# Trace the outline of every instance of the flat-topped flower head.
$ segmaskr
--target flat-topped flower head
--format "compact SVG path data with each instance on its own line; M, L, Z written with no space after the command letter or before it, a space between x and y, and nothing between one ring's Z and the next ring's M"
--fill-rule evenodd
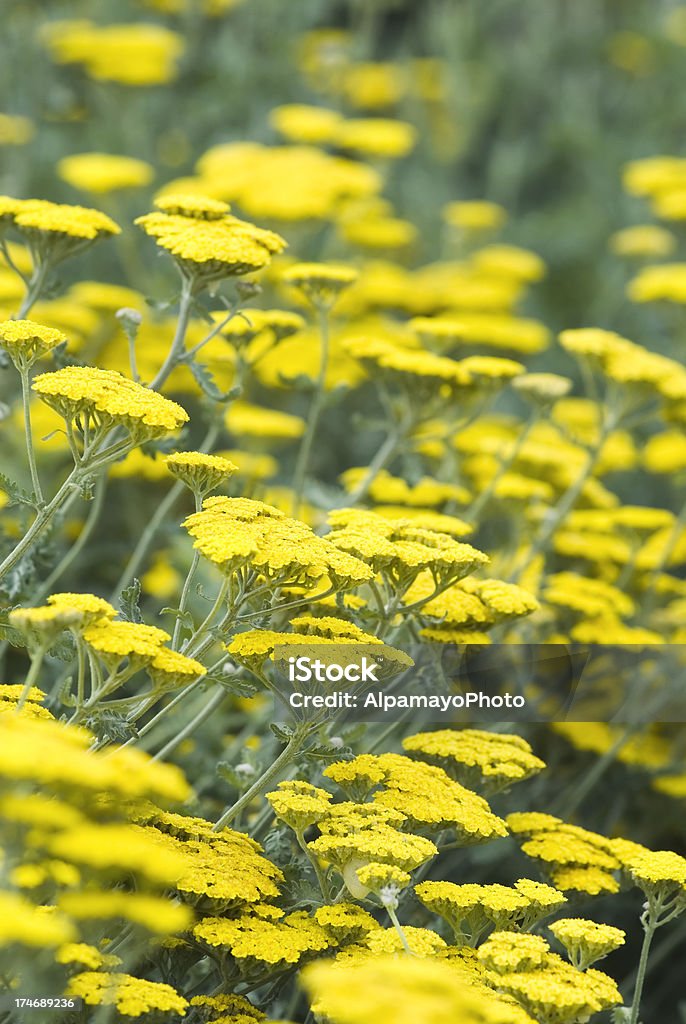
M327 814L332 795L324 790L306 783L285 781L279 784L278 789L265 795L276 816L292 829L301 834L306 829L315 824Z
M84 619L81 612L72 608L47 605L30 608L21 608L13 609L9 614L9 621L11 625L22 632L27 640L29 647L43 646L53 643L64 630L71 628L78 628Z
M154 176L154 168L144 161L135 158L98 152L91 152L66 156L58 162L57 173L62 179L77 189L94 194L105 194L131 188L143 187L149 184Z
M155 198L154 204L157 209L166 214L200 220L222 220L230 211L230 205L220 200L211 197L193 194L164 193Z
M119 234L121 229L110 217L100 211L76 205L60 204L40 199L8 200L4 202L0 199L0 213L4 221L12 225L30 247L34 260L41 261L49 260L50 264L54 265L82 250L99 239Z
M507 219L507 212L501 205L485 200L459 200L448 203L443 210L443 216L446 223L450 226L465 232L476 233L492 231L501 227Z
M398 898L400 894L409 884L411 880L411 874L394 865L372 862L357 869L356 873L359 884L369 892L373 892L379 899L383 906L395 910L398 905Z
M553 373L539 372L537 373L525 373L513 380L513 386L520 395L535 404L547 407L552 403L566 396L572 388L572 382L569 378Z
M343 264L307 263L296 263L285 270L280 277L283 283L298 289L314 306L331 307L335 302L341 292L355 282L358 277L358 271L351 267Z
M606 956L624 944L625 932L619 928L579 918L558 919L550 925L549 929L565 949L573 965L580 970L585 970L598 960Z
M304 104L286 104L273 109L269 116L270 124L289 141L312 145L319 145L332 142L343 119L341 113L322 107Z
M195 546L202 554L225 572L230 572L241 566L251 565L272 583L313 586L314 582L327 577L336 588L347 589L372 579L373 572L363 561L340 550L327 539L319 537L304 523L287 517L277 508L254 500L216 496L205 500L201 511L188 517L183 525L195 539Z
M67 336L54 327L48 327L27 319L3 321L0 325L0 345L7 351L15 365L19 368L28 368L36 361L59 345L67 343Z
M160 646L153 654L149 662L146 666L146 670L152 681L154 690L159 692L172 690L203 678L207 672L206 667L196 660L165 647Z
M545 763L534 755L530 745L522 738L515 735L493 733L476 729L446 730L415 734L403 740L403 749L419 758L439 765L468 786L483 786L491 793L538 773L545 767Z
M203 497L227 481L237 471L238 467L228 459L222 456L191 451L173 453L164 458L164 463L169 471L176 477L184 482L189 489Z
M498 974L530 970L543 966L549 953L549 946L546 940L541 936L518 933L510 931L494 931L479 948L478 953L479 960Z
M200 292L222 279L258 271L269 264L273 255L282 252L287 243L280 235L239 219L230 214L227 205L213 199L200 196L172 196L158 199L158 206L169 202L169 212L161 210L137 218L135 223L156 240L158 246L173 257L183 277L190 282L195 292Z
M113 1006L123 1018L137 1018L153 1014L164 1014L185 1015L188 1004L187 1000L168 984L137 978L127 974L96 971L86 971L71 978L68 984L67 995L81 998L87 1006Z
M67 366L59 370L42 374L34 379L33 388L44 402L60 414L70 424L75 423L81 427L87 423L100 430L118 426L124 427L136 443L160 437L178 431L189 418L185 410L176 403L112 370L86 366Z
M346 119L338 125L335 137L336 144L346 150L374 158L383 159L399 159L408 155L415 146L417 139L417 131L411 123L393 119L379 118Z

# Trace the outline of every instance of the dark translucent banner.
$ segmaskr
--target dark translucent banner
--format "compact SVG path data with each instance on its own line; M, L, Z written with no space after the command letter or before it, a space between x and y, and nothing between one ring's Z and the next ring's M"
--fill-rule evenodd
M660 721L686 721L686 645L623 646L562 644L420 645L399 650L376 644L301 644L276 648L270 677L275 698L277 720L290 722L332 717L345 721L392 722L410 716L419 723L449 726L454 723L513 721L545 722L564 721L602 721L635 726Z

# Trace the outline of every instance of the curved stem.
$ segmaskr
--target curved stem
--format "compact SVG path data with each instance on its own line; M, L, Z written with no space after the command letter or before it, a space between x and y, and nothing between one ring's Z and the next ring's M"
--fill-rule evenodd
M192 286L188 278L183 278L176 331L169 351L165 360L157 374L149 386L152 389L158 389L162 386L185 353L184 342L189 323L192 304Z
M492 498L501 479L514 463L538 418L537 410L531 416L522 430L509 453L500 463L497 470L489 482L487 486L465 511L463 516L468 522L477 520L479 514Z
M33 491L39 507L44 505L44 500L37 469L33 441L30 406L30 395L29 372L28 367L20 367L19 372L21 380L23 415L24 422L26 446Z
M230 824L251 802L257 796L270 786L283 770L300 752L309 730L300 729L292 735L289 741L280 754L266 770L235 803L224 812L213 827L213 831L218 831Z
M16 706L16 713L20 712L27 700L32 688L36 683L45 656L47 652L47 647L43 646L37 651L32 660L30 668L21 694Z
M18 319L22 319L26 317L39 297L49 269L49 264L47 260L40 260L34 267L33 271L27 285L27 290L25 296L18 313Z
M206 719L210 717L217 707L220 705L226 694L223 690L218 689L200 711L187 723L185 727L154 755L153 761L163 760L177 748L179 744L192 735Z
M108 478L102 477L96 484L95 493L89 514L75 542L56 566L32 599L34 604L40 604L51 591L55 583L68 569L78 557L91 535L96 525L103 507Z
M644 935L631 1008L631 1015L628 1024L638 1024L639 1018L640 1003L646 976L650 951L655 932L658 926L657 920L659 913L651 903L648 910L642 918L644 930Z
M319 306L319 317L321 353L319 373L316 382L314 396L311 403L305 432L297 458L293 482L293 515L297 517L302 501L306 475L310 459L311 451L325 399L326 376L328 368L330 341L328 309L324 306Z
M74 468L61 486L51 501L40 510L26 533L13 550L7 556L0 565L0 579L4 578L17 564L47 527L57 513L77 491L82 474Z
M125 587L130 583L146 557L149 548L162 522L184 489L185 484L178 480L170 489L165 498L161 501L152 517L147 524L138 541L110 596L110 600L114 601Z
M616 417L606 412L597 441L587 453L587 457L583 467L576 479L569 487L553 510L551 515L526 553L526 560L515 567L508 582L516 582L528 564L539 555L546 552L548 545L558 528L573 508L582 492L584 486L590 477L609 434L616 424Z

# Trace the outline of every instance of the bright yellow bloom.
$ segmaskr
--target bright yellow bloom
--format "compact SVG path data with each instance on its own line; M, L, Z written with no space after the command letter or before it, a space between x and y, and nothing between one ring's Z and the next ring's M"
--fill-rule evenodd
M154 171L151 165L141 160L130 157L95 152L72 155L64 158L58 162L57 173L65 181L74 187L93 194L105 194L129 188L143 187L150 183L154 175Z

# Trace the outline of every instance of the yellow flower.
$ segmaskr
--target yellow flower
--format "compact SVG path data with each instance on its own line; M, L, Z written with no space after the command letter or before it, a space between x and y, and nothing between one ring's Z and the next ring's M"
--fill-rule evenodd
M473 233L495 230L503 225L507 218L507 214L503 207L495 203L484 200L464 200L451 202L444 207L443 216L446 223L455 228Z
M573 965L580 970L584 970L625 943L625 933L621 929L578 918L558 920L549 926L550 930L564 947Z
M354 268L341 264L307 263L296 263L286 269L282 274L281 279L284 283L301 291L314 306L321 305L328 308L335 302L340 292L354 283L358 276L358 272Z
M132 86L158 85L171 81L176 77L178 61L184 49L183 37L160 25L141 22L133 24L110 24L103 27L81 18L81 20L50 21L43 30L43 39L53 59L60 64L80 64L92 78Z
M68 156L58 162L57 173L65 181L74 187L93 194L105 194L124 189L147 186L152 180L154 171L151 165L141 160L125 156L119 156L103 153L93 152Z
M268 440L292 440L302 436L305 428L305 421L299 417L279 410L255 405L242 401L237 401L230 404L225 417L226 426L230 433L240 438L262 438Z
M285 781L279 784L278 789L265 795L278 818L295 831L302 834L304 830L315 824L327 813L332 796L324 790L302 782Z
M144 215L135 221L145 232L156 240L158 246L174 257L182 274L191 280L196 290L202 290L217 281L230 276L238 276L258 270L268 265L273 255L282 252L286 245L285 240L275 233L265 230L231 215L226 205L208 197L173 194L159 197L156 202L159 211Z
M667 264L646 266L630 282L627 290L630 299L635 302L643 302L666 301L680 303L686 302L686 263L669 263Z
M193 919L192 911L187 906L174 902L167 898L138 892L129 892L116 888L101 890L90 888L61 894L58 901L59 909L78 921L101 920L124 920L132 923L155 935L167 936L185 929L190 925ZM105 961L99 965L83 962L84 967L109 966Z
M66 344L67 338L62 332L54 328L44 326L31 320L9 320L0 323L0 344L8 353L17 367L29 367L37 360L61 344Z
M366 110L381 110L394 106L405 94L407 85L403 68L391 62L360 62L347 67L342 76L341 89L348 102L353 107Z
M295 913L278 921L273 921L251 914L231 920L224 918L206 918L193 928L194 936L210 947L227 949L248 975L257 966L269 965L274 970L286 969L289 964L296 964L308 953L324 951L335 943L322 925L304 913Z
M12 115L5 113L0 113L0 145L24 145L31 141L35 132L34 124L29 118L18 115Z
M87 971L71 977L67 989L67 996L81 997L88 1006L115 1006L118 1013L125 1017L137 1018L152 1012L169 1013L184 1015L188 1004L187 1000L169 985L137 978L127 974L111 973L95 971Z
M339 125L334 142L343 149L352 151L369 157L389 159L398 159L407 156L415 146L417 139L417 134L413 125L403 121L379 118L345 120Z
M629 227L618 231L611 236L609 242L610 249L617 255L625 257L660 257L670 255L676 247L676 238L670 231L658 225L647 224Z
M452 730L446 729L425 733L418 733L403 740L403 748L418 757L455 773L460 780L468 786L480 783L485 784L491 792L530 777L543 769L546 764L534 755L530 746L525 740L516 735L492 733L475 729Z
M272 126L283 136L293 142L317 145L328 143L333 141L342 118L338 112L321 107L302 104L289 104L274 108L271 112L269 119Z
M96 947L83 943L66 943L58 949L55 955L55 959L57 963L68 965L77 965L81 968L96 970L103 967L110 968L119 966L122 962L120 958L112 954L104 953Z
M56 371L42 374L34 379L33 388L43 401L66 419L69 424L85 417L98 429L123 426L137 443L178 431L190 417L178 404L114 371L86 366L68 366Z
M404 955L395 953L348 962L322 960L306 968L302 975L304 984L313 999L313 1011L337 1024L367 1024L373 1020L385 1024L415 1024L419 1020L429 1020L434 1024L487 1024L507 1020L504 1014L498 1015L498 997L494 994L474 990L461 972L455 970L451 964L430 958Z
M169 471L188 486L192 491L204 495L216 489L236 472L237 466L227 459L221 456L192 451L172 453L164 458L164 463Z
M494 931L478 949L478 958L489 968L499 974L504 973L532 970L544 965L549 949L548 942L540 936L504 931Z
M57 947L76 939L76 932L68 918L58 912L46 913L47 907L37 907L19 895L10 892L0 891L0 947L15 944L36 948Z

